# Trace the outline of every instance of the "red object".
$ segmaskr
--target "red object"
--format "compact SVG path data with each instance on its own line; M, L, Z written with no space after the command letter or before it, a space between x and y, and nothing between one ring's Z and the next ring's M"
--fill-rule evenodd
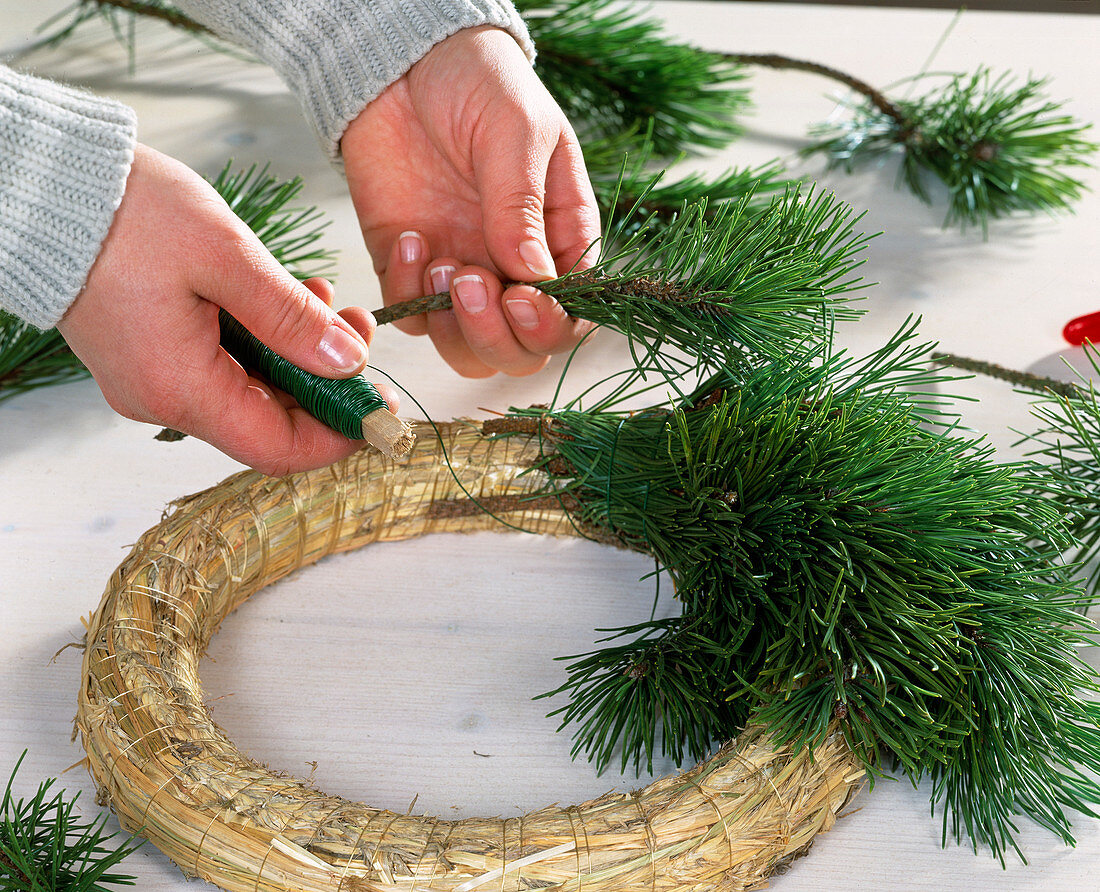
M1093 344L1100 344L1100 311L1077 317L1069 321L1063 329L1063 337L1069 343L1076 346L1083 344L1087 341Z

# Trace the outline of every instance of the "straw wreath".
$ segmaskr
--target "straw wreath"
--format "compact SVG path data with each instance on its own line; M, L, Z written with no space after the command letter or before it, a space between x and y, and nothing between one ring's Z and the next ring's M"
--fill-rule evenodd
M457 421L433 431L424 427L408 461L400 466L367 449L329 468L274 480L249 471L177 503L161 523L146 533L114 575L88 629L77 723L96 783L126 829L145 835L190 875L200 876L231 892L337 892L517 890L738 890L752 886L807 849L816 834L830 828L865 772L839 733L811 749L775 745L761 726L751 726L699 766L631 793L609 794L577 806L547 807L518 818L448 821L375 809L318 791L307 782L261 766L236 749L207 713L198 671L201 656L222 620L262 587L333 552L438 532L504 529L488 514L472 505L489 506L530 530L556 535L578 535L577 527L553 500L525 498L545 484L545 477L532 467L541 455L537 437L488 437L477 423ZM444 449L462 485L443 459Z

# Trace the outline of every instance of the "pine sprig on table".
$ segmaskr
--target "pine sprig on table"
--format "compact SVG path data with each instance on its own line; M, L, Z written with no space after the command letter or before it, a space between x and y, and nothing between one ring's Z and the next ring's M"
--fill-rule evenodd
M738 85L745 78L741 67L717 54L707 53L668 37L661 22L643 12L640 6L605 0L519 0L518 6L538 50L536 70L577 130L582 141L649 130L656 156L666 159L684 153L725 146L743 130L736 118L748 108L748 92Z
M99 20L107 23L118 41L132 51L135 47L134 40L134 23L140 18L160 20L172 26L197 35L213 36L209 29L189 17L167 0L77 0L42 24L38 30L48 32L53 25L61 23L60 28L44 37L45 43L56 44L62 42L88 21Z
M0 887L11 892L107 892L108 886L133 886L135 877L115 872L115 868L142 843L131 838L114 847L108 845L118 834L106 832L106 815L85 822L76 811L77 795L67 800L64 790L53 792L55 779L44 780L30 799L15 798L13 791L15 777L25 756L25 751L16 764L5 790L0 808Z
M214 187L238 216L253 230L279 263L300 279L329 272L336 254L318 243L329 223L316 207L296 207L293 203L301 193L302 179L282 180L270 174L267 167L252 166L236 172L228 163L212 181ZM0 309L0 402L32 389L85 378L89 373L55 328L44 332Z
M1100 710L1089 698L1100 691L1100 676L1079 657L1081 645L1098 643L1095 629L1076 612L1082 596L1059 557L1073 542L1044 467L1035 463L997 464L983 443L926 423L941 417L907 391L932 393L939 382L910 326L862 363L827 348L719 371L681 399L639 411L616 411L613 406L516 411L538 418L547 443L548 494L557 494L581 525L651 554L674 581L683 615L613 631L615 643L570 659L568 680L555 692L571 699L557 714L575 730L575 749L604 767L618 751L623 765L648 766L657 747L678 759L703 756L709 739L733 734L746 720L759 721L782 740L812 747L837 727L873 772L895 761L914 782L929 776L949 835L988 845L999 859L1016 846L1013 816L1024 813L1070 841L1069 810L1092 814L1100 793Z
M142 19L158 20L183 31L204 42L230 51L228 45L218 42L212 32L180 11L175 5L165 0L78 0L52 16L39 27L38 32L47 32L34 46L56 46L62 43L88 22L97 21L106 23L115 38L126 50L131 71L136 68L137 40L137 22Z
M854 105L849 120L818 127L814 134L822 139L806 151L825 153L831 165L850 169L899 149L902 153L901 175L906 185L925 202L932 202L925 180L930 176L942 182L948 193L950 204L944 225L977 226L986 232L989 221L1020 211L1068 211L1086 188L1073 174L1073 169L1088 165L1098 146L1084 137L1090 128L1062 112L1063 105L1044 96L1045 79L1029 78L1022 84L1013 84L1009 75L993 76L986 67L972 73L951 75L945 84L914 100L897 100L901 118L889 115L870 103Z

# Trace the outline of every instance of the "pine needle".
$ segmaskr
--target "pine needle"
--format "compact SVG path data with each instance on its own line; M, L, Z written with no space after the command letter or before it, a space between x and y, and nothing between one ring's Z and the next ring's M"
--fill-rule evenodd
M748 92L736 86L744 76L738 64L669 38L660 21L645 14L639 6L606 0L520 0L517 5L539 50L535 70L577 130L582 142L649 130L656 155L665 158L726 145L742 130L736 119L748 106Z
M947 835L987 845L998 859L1016 847L1014 815L1024 814L1071 842L1068 811L1092 814L1100 798L1100 714L1090 697L1100 692L1100 676L1080 658L1081 646L1098 643L1096 630L1077 613L1083 598L1060 556L1074 542L1044 467L1036 462L996 463L989 447L948 427L928 428L927 406L907 391L934 393L940 380L911 322L880 350L861 360L829 353L828 347L718 371L682 399L634 412L531 409L523 413L543 418L552 487L582 526L650 553L674 581L682 616L620 629L596 651L569 658L567 681L555 692L571 700L555 713L574 730L574 750L603 767L617 754L623 766L649 767L657 749L678 759L696 758L751 717L798 748L819 746L836 722L871 772L895 762L915 782L930 776Z
M27 752L23 752L15 766L0 803L0 887L11 892L107 892L107 886L133 886L136 877L114 872L114 868L142 844L131 838L114 847L107 845L119 834L108 834L105 829L107 819L105 815L88 822L81 819L75 808L78 795L66 800L64 790L53 792L55 779L44 780L30 799L15 798L12 785Z
M88 377L89 372L70 350L61 335L54 329L43 331L0 309L0 403L35 388L63 383Z

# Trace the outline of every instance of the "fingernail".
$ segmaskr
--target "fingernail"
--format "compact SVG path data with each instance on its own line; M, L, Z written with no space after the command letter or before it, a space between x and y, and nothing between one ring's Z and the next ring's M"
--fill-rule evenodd
M539 316L536 308L530 301L523 299L513 299L506 302L506 308L511 319L519 328L527 330L534 329L539 324Z
M422 250L422 242L419 233L412 231L407 231L400 234L398 239L401 259L404 263L414 263L420 259Z
M430 272L430 277L435 294L444 293L449 291L452 277L455 271L455 267L448 265L443 265L433 268Z
M361 341L339 326L330 324L318 346L317 351L322 361L336 371L346 373L357 371L366 363L367 357L366 348Z
M484 282L480 276L475 274L470 274L457 277L453 279L451 284L453 293L467 313L474 314L479 313L486 308L488 300L487 290Z
M518 249L519 255L529 268L536 279L550 279L555 278L557 274L552 260L547 251L539 241L534 239L530 239L520 242Z

